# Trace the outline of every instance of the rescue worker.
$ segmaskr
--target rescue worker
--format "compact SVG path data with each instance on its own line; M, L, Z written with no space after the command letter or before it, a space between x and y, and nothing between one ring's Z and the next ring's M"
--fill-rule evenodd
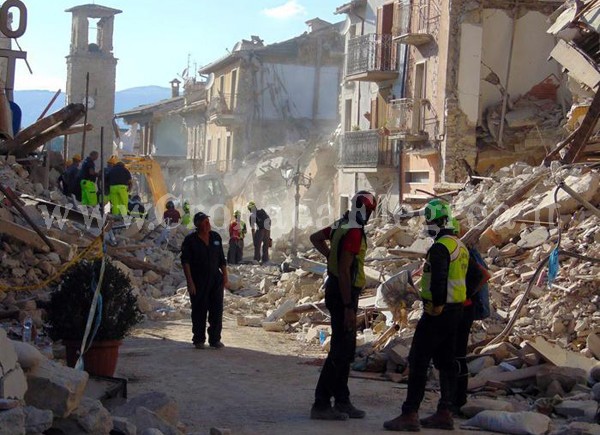
M315 391L315 400L310 412L310 419L329 420L346 420L350 418L364 418L365 412L357 408L351 403L348 382L350 367L355 355L356 341L356 317L359 296L366 282L364 267L367 244L364 228L376 207L376 198L368 191L358 191L352 199L350 209L335 223L312 234L309 239L316 249L327 258L327 278L325 284L325 302L331 316L332 333L330 350L323 366ZM335 406L330 403L333 397Z
M128 202L128 207L129 215L133 217L140 218L145 218L146 216L145 208L141 200L140 196L136 194L132 196L132 197Z
M117 156L115 155L111 155L107 161L106 164L106 168L105 166L103 175L104 179L104 191L103 193L108 196L109 196L109 201L110 199L109 176L110 172L114 167L119 160Z
M246 223L241 220L241 212L237 209L234 213L234 219L229 226L229 245L227 257L228 264L240 264L243 258L244 238L247 232L247 228Z
M98 174L95 167L95 161L99 158L99 153L96 151L92 151L84 160L79 171L78 176L79 183L81 187L81 201L82 205L92 206L96 206L98 202L96 180L97 180Z
M211 229L209 216L201 212L194 214L194 224L197 230L189 234L184 240L181 247L181 261L186 279L191 305L192 330L193 334L192 341L196 349L204 349L207 334L209 346L213 349L221 349L225 346L221 341L224 289L228 283L227 266L222 245L222 240L219 234ZM206 327L207 317L209 325L208 330Z
M73 160L68 158L65 162L65 167L64 171L60 174L57 180L57 183L60 189L66 197L70 195L68 179L68 171L71 166L73 166Z
M78 201L81 201L81 187L78 178L79 166L82 160L80 154L75 154L72 158L73 164L66 169L64 176L69 194L70 195L74 195Z
M192 222L190 206L189 202L186 199L183 204L183 215L181 221L182 225L187 228L192 228Z
M466 278L469 261L469 253L464 244L457 238L449 224L451 214L449 205L438 199L433 199L425 206L426 231L435 241L427 253L421 284L420 294L424 305L424 311L417 325L409 354L409 374L407 395L400 416L384 423L384 429L396 431L419 431L421 427L450 430L454 428L453 418L451 412L457 380L457 372L455 363L457 330L462 316L463 303L466 299ZM441 393L436 412L429 417L419 420L418 411L424 396L429 364L432 359L439 372L439 380Z
M456 364L458 371L457 383L451 410L454 415L462 416L460 408L467 403L467 395L469 372L466 357L470 332L474 319L475 314L473 298L485 283L491 278L491 274L484 268L480 267L474 256L479 255L475 247L468 247L469 253L469 265L466 278L467 297L463 305L463 311L461 319L458 326L456 345ZM451 217L451 226L454 233L457 237L461 237L464 233L459 222L456 218Z
M252 239L254 247L254 260L264 264L269 261L269 249L271 242L270 233L271 225L271 221L269 216L264 209L257 209L256 205L254 201L250 201L247 206L247 207L250 212L249 220L252 234Z
M169 200L166 204L166 209L163 214L163 219L168 227L173 224L178 224L181 218L179 211L175 209L174 201Z
M114 215L128 215L129 192L132 184L132 177L130 171L127 169L122 161L116 161L114 165L110 170L107 177L107 186L109 193L109 197L111 204L111 213Z

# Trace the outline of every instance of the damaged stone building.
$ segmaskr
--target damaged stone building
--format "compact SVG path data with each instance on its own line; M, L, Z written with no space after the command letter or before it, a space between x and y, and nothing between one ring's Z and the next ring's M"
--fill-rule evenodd
M353 0L336 8L336 13L345 14L346 60L340 107L343 131L340 140L339 192L349 192L362 188L370 188L405 201L423 200L439 183L464 181L468 172L483 173L519 160L538 164L548 149L565 134L559 125L570 97L559 64L548 57L555 44L554 37L547 33L548 20L561 2L544 2L424 0L405 1Z
M333 131L338 123L337 103L341 76L343 55L343 41L339 32L340 27L316 18L307 22L310 31L286 41L267 45L257 36L238 42L229 54L201 68L199 73L207 76L207 117L204 162L205 167L225 171L231 168L233 161L241 159L250 152L309 138L321 132L325 134Z

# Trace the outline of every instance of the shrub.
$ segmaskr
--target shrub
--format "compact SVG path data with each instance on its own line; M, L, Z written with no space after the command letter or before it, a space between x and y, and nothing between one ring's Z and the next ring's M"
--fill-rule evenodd
M48 308L47 330L50 337L54 340L71 340L82 341L94 291L91 287L92 279L97 283L101 265L101 260L89 261L83 260L69 270L58 287L53 290ZM132 328L142 320L142 315L138 307L136 298L133 294L130 281L125 274L108 260L106 260L105 271L101 291L103 302L100 326L94 340L121 340L129 333Z

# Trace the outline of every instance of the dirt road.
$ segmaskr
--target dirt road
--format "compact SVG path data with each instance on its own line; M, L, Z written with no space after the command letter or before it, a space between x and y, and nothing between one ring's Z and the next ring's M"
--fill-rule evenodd
M129 397L148 391L162 391L172 396L179 405L181 419L190 434L208 434L211 427L229 428L233 434L365 434L383 432L382 422L396 415L405 396L405 384L351 378L350 387L354 403L367 411L367 419L341 422L311 421L308 416L319 371L318 360L325 356L319 349L297 340L294 335L267 332L260 328L238 327L234 320L229 318L224 323L223 341L227 348L218 351L210 349L196 350L190 345L191 322L187 320L146 323L124 342L122 347L116 376L127 377ZM426 416L432 409L438 398L432 393L428 393L421 413ZM449 433L446 431L426 431L421 433ZM475 433L467 431L456 431L452 433Z

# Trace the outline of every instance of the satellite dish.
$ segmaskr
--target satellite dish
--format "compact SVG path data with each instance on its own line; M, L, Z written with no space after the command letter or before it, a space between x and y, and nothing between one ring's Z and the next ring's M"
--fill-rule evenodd
M213 86L215 79L214 73L210 73L208 77L206 82L205 87L207 90L211 88Z
M340 34L344 36L346 35L350 28L352 24L352 23L349 17L347 17L341 29L340 30Z
M232 52L235 52L240 50L242 46L242 42L240 41L238 41L234 46L232 50Z

